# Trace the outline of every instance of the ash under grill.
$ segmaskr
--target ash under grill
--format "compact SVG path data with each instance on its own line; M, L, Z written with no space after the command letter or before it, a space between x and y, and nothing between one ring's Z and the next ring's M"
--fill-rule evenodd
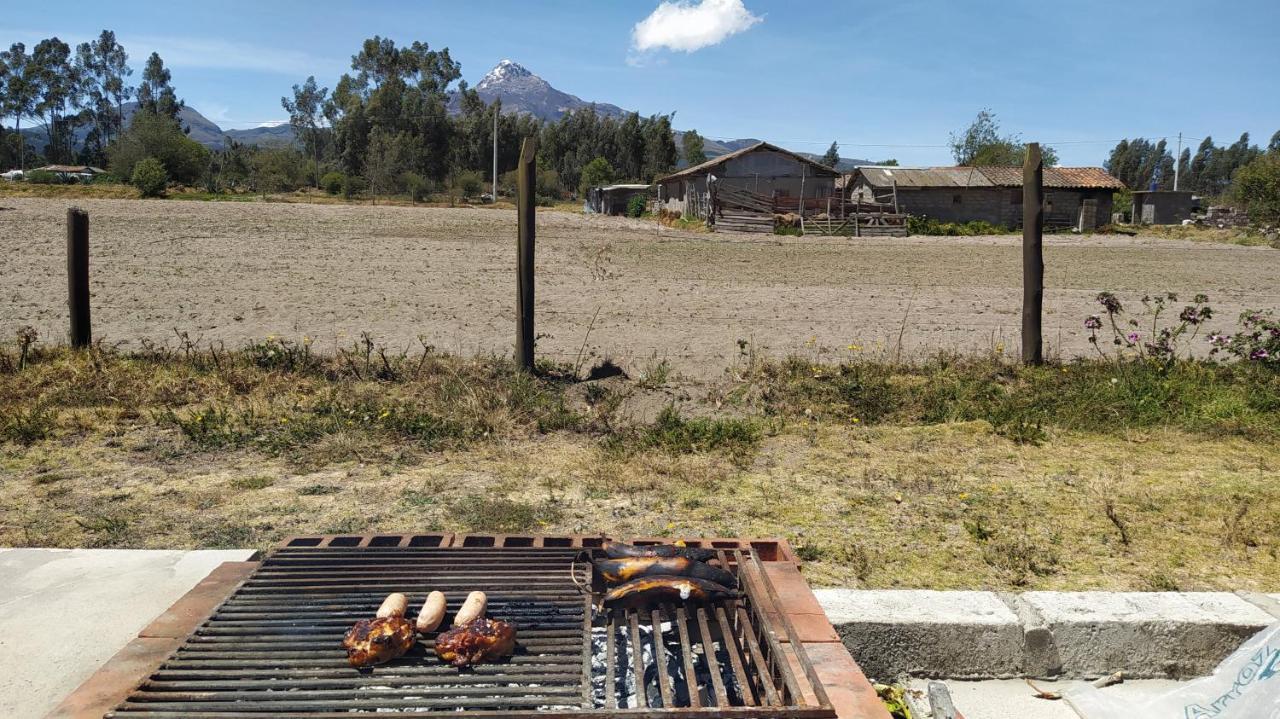
M438 547L375 539L346 543L297 541L275 551L185 642L108 717L336 717L359 713L403 716L447 712L452 715L482 717L827 717L835 716L798 643L792 645L804 670L797 678L780 645L777 617L764 576L749 549L721 553L721 563L739 573L744 598L709 607L672 605L641 611L598 613L570 578L579 549L530 547ZM431 589L445 592L451 617L470 590L485 591L489 600L488 616L516 624L518 648L510 660L459 670L438 661L433 652L434 635L419 639L408 655L361 672L351 667L339 643L356 620L372 617L387 593L406 592L412 617ZM579 583L590 584L589 564L576 564Z

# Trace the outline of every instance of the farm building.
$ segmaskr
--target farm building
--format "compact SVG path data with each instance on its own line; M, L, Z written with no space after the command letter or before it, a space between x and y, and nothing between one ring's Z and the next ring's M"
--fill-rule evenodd
M1179 224L1184 220L1190 220L1195 206L1195 200L1192 192L1182 191L1134 191L1131 217L1134 224L1147 224L1164 225Z
M714 180L721 187L746 191L754 195L775 200L775 204L797 206L801 197L810 200L831 198L838 172L822 164L766 142L756 144L712 159L659 179L659 208L693 218L707 219L711 208L710 182Z
M64 181L68 181L74 179L85 181L91 180L94 176L105 174L106 171L100 168L83 165L48 165L37 170L56 174Z
M913 168L871 166L859 168L843 179L848 195L869 201L896 202L902 212L948 222L983 221L1007 227L1020 227L1022 220L1022 167L959 167ZM1045 167L1043 176L1046 226L1092 230L1111 221L1112 192L1125 188L1123 183L1100 168Z
M587 212L611 215L621 215L625 214L631 198L638 195L647 196L653 186L645 184L615 184L601 187L593 187L588 189L585 208Z

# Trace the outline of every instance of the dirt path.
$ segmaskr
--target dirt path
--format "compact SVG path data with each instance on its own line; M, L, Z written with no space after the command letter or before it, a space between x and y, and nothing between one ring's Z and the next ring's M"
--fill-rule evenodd
M679 232L636 221L548 212L539 215L538 304L541 354L573 362L581 349L637 367L665 358L683 373L713 377L733 361L742 339L761 352L841 356L855 343L865 352L894 353L900 335L904 357L920 349L1017 351L1021 269L1018 237L845 240ZM314 338L321 349L352 342L366 331L394 348L417 347L418 337L444 351L508 353L514 324L515 213L499 210L120 200L80 200L91 215L94 336L136 348L142 339L175 343L175 328L203 341L241 342L270 335ZM1208 293L1225 329L1245 307L1280 307L1280 250L1117 236L1050 236L1046 241L1046 339L1066 356L1090 352L1081 323L1094 310L1093 295L1106 288L1133 302L1147 292ZM64 216L69 200L2 198L0 215L0 335L8 337L22 324L32 324L47 338L65 334Z

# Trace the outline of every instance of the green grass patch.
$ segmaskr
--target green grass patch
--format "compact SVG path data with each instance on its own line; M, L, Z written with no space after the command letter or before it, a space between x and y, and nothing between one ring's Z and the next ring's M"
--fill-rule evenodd
M793 417L816 415L850 422L907 425L986 420L1000 433L1016 441L1035 444L1045 440L1044 427L1101 432L1171 426L1193 432L1271 440L1280 437L1280 373L1254 363L1224 363L1184 360L1168 364L1146 361L1088 361L1027 367L991 358L974 358L940 355L919 364L855 361L833 366L819 365L797 358L762 365L753 379L765 414Z

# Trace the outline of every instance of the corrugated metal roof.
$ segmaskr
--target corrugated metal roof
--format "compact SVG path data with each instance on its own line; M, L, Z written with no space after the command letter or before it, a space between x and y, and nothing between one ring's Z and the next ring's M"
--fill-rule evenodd
M900 188L949 187L988 187L993 184L976 168L961 167L910 168L877 166L857 168L872 186L888 188L896 184Z
M840 176L837 171L820 163L770 143L764 141L755 144L708 160L680 171L658 179L658 183L693 175L700 175L735 158L760 150L768 150L786 155L819 170L821 175L832 176Z
M1044 187L1064 189L1123 189L1124 185L1121 181L1108 173L1101 167L1048 167L1044 169L1043 181ZM1018 187L1022 186L1023 169L1019 167L984 167L980 170L997 186Z
M879 188L889 188L896 182L898 188L1021 187L1023 170L1019 167L956 167L908 168L875 166L858 168L855 172L861 173L871 186ZM1044 186L1048 188L1067 189L1123 189L1123 183L1099 167L1051 167L1044 170Z
M598 188L603 191L628 190L642 190L649 189L652 185L644 184L613 184Z

